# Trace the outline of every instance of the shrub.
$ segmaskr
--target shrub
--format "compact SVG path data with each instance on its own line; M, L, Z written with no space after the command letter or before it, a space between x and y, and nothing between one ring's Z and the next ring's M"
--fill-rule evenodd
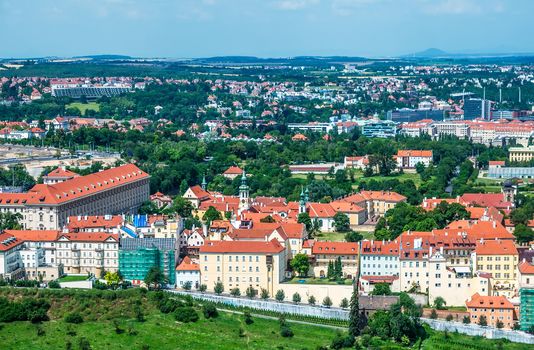
M183 283L182 288L187 291L190 291L192 287L192 285L191 281L185 281L187 282Z
M251 323L255 323L254 322L251 316L250 311L246 310L244 313L244 322L248 325L253 324Z
M222 282L216 282L214 288L214 292L218 295L222 294L224 291L224 284L223 286Z
M77 312L73 312L68 314L67 314L64 319L65 322L75 324L79 324L83 322L83 317Z
M295 292L292 297L293 302L297 304L301 302L301 297L299 293L297 292Z
M343 298L340 304L340 307L343 308L348 308L349 304L348 300L347 298Z
M264 300L265 300L269 298L270 296L268 290L264 288L261 289L260 298Z
M92 349L90 344L88 340L85 338L83 337L79 339L78 346L80 350L90 350Z
M197 312L191 307L178 307L174 312L175 319L179 322L185 323L194 322L198 321L199 317Z
M448 314L446 317L446 321L450 321L449 322L453 320L453 318L452 314Z
M205 304L203 307L203 312L204 316L206 319L219 317L218 316L218 311L216 307L212 304Z
M504 324L501 320L497 320L496 325L497 328L500 329L504 328Z
M315 297L312 294L310 297L309 295L308 302L311 305L315 305L316 301Z
M202 293L204 293L207 289L207 285L205 284L200 284L198 288L198 290Z
M487 321L486 316L482 315L483 316L480 316L478 324L481 326L487 326Z
M324 306L328 308L332 306L332 302L331 298L327 296L323 300L323 304L322 302L323 306Z
M48 287L52 289L59 289L61 288L59 282L55 280L54 281L50 281L48 284Z
M471 320L469 316L467 314L465 317L464 315L462 322L465 324L470 324L471 322Z
M285 294L283 290L281 289L276 292L275 299L280 302L282 302L285 298Z
M333 339L331 344L330 347L332 349L342 349L344 346L344 337L339 333L337 333L335 338Z
M230 293L232 296L237 297L241 295L240 289L236 287L237 288L233 288L230 292Z
M258 291L251 286L249 286L246 290L246 295L248 298L252 299L257 296Z
M430 316L431 319L437 319L438 316L437 313L435 309L432 309Z

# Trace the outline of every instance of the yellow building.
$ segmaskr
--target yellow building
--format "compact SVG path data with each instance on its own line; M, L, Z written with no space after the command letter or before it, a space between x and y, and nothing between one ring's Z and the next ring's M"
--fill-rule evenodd
M534 146L530 146L528 147L513 147L509 148L509 160L512 162L527 162L533 159L534 159Z
M358 255L359 247L357 242L330 242L318 241L313 244L311 251L315 261L313 265L314 277L327 277L329 263L334 262L339 258L341 259L343 278L353 278L356 276L358 269Z
M477 270L491 273L494 281L493 292L494 295L503 295L507 297L511 297L515 296L518 290L517 280L518 280L517 272L518 258L518 252L513 241L507 240L482 240L477 243L475 254L477 265Z
M264 287L272 297L276 292L275 287L283 280L286 268L286 249L276 240L270 241L208 241L200 249L199 263L200 265L201 283L206 285L209 291L213 291L216 282L222 282L225 291L229 292L232 288L239 288L243 295L248 287L252 287L258 291Z

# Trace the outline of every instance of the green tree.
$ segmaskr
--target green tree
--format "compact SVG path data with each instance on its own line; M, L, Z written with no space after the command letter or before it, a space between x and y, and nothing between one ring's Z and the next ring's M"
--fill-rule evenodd
M350 301L349 322L349 334L355 338L359 336L361 331L363 328L363 324L360 312L359 305L359 301L358 292L356 288L354 288Z
M362 234L361 234L358 232L353 231L349 231L349 232L345 234L345 241L350 242L358 242L362 240L363 238Z
M161 285L165 283L167 279L163 273L159 268L160 267L153 266L147 273L146 277L145 277L144 281L148 288L158 289L162 286Z
M214 286L214 292L218 295L222 294L224 291L224 284L223 286L222 282L216 282Z
M312 234L313 228L312 220L307 212L302 213L298 214L297 221L297 222L305 225L306 229L306 231L310 234Z
M465 317L464 315L462 322L465 324L470 324L471 322L471 320L469 316L467 314Z
M311 294L308 298L308 304L313 305L315 305L316 301L316 298L312 295Z
M174 200L172 205L170 209L171 212L173 212L177 213L180 217L184 218L188 218L192 217L192 214L193 206L191 202L180 196L177 196Z
M241 294L240 289L237 287L234 288L230 290L230 294L235 297L239 297Z
M523 224L520 224L516 225L513 233L518 243L528 243L532 241L534 241L534 231L530 228Z
M487 326L487 321L486 316L482 315L481 315L478 322L478 325L483 326Z
M434 307L438 310L443 310L447 308L445 308L446 302L444 299L444 298L438 296L438 297L435 298L434 303Z
M183 283L182 288L187 291L190 291L192 287L192 285L191 281L185 281L187 282Z
M284 301L285 297L285 294L283 290L281 289L280 289L276 292L275 297L275 299L279 302L280 302Z
M390 286L388 283L376 283L373 290L371 293L371 295L391 295L391 291Z
M328 308L332 306L333 303L332 302L331 298L327 296L323 300L322 305Z
M267 289L263 288L261 288L260 298L264 300L266 300L270 297L269 292Z
M253 299L258 293L258 291L251 286L249 286L246 290L246 296L251 299Z
M338 212L333 216L335 230L338 232L344 232L349 231L350 227L350 222L349 218L346 214L339 212Z
M299 293L297 292L295 292L292 297L293 302L297 304L301 302L301 297Z
M206 211L204 214L204 216L202 218L203 221L209 224L215 220L222 220L222 216L220 212L215 208L212 206L210 206Z
M343 298L340 303L340 307L343 308L348 308L349 306L349 302L347 298Z
M290 263L291 268L298 273L300 277L306 277L308 273L310 266L309 258L307 254L299 253L294 256Z
M112 287L114 289L117 287L122 280L122 278L118 272L109 272L109 271L105 274L104 278L108 286Z

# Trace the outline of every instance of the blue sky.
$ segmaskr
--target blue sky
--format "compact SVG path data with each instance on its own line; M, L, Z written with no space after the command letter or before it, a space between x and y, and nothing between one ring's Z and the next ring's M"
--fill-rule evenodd
M534 42L531 16L534 12L534 1L530 0L0 0L0 57L68 56L94 54L122 54L145 57L201 57L225 55L251 55L265 57L283 57L301 55L356 55L374 57L401 55L435 47L450 52L534 52Z

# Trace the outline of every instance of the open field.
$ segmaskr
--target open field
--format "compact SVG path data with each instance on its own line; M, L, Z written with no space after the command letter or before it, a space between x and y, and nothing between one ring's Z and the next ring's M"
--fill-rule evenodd
M87 110L92 110L96 112L99 112L100 108L100 104L96 102L81 103L79 102L74 102L64 106L68 109L69 108L74 108L78 109L81 113L83 116Z
M88 279L88 276L84 275L66 275L68 276L64 276L59 279L58 282L71 282L80 281L84 281Z

